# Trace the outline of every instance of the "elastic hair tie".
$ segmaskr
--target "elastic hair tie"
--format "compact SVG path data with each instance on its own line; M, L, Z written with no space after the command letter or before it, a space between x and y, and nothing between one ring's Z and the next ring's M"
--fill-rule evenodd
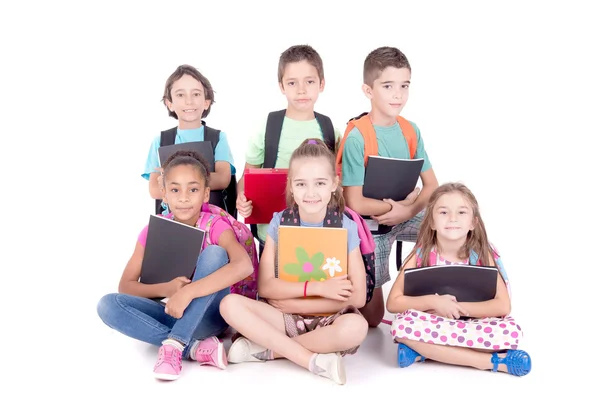
M308 140L307 144L317 144L317 141L313 139L309 139L311 140Z

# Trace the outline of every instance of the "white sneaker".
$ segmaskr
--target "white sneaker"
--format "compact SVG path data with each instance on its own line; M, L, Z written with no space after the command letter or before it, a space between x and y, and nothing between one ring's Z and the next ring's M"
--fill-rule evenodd
M228 357L228 362L232 363L253 362L264 362L265 360L260 359L254 356L266 351L267 349L243 337L240 337L232 344L229 350Z
M315 374L323 377L328 378L341 385L346 384L346 378L345 369L341 355L338 353L329 353L327 354L318 354L315 359L316 369Z

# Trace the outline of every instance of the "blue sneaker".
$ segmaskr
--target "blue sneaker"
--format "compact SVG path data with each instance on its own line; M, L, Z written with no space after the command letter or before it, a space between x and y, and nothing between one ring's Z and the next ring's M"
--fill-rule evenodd
M398 363L399 367L404 368L412 365L417 357L421 357L420 362L424 362L426 358L422 356L418 353L409 347L402 343L398 344Z

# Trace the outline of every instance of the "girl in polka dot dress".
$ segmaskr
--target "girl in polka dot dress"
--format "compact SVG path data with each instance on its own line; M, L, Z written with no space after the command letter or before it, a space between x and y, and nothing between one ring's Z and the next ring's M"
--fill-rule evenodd
M391 326L391 333L398 345L398 365L405 368L418 360L430 359L450 364L469 366L484 370L500 371L519 376L526 375L531 369L531 359L525 351L517 349L522 334L520 326L509 315L511 308L510 294L507 277L497 250L489 243L476 199L467 187L458 183L449 183L441 186L433 193L428 204L415 247L406 260L389 294L386 306L389 312L398 314ZM404 270L434 265L470 265L495 265L498 269L498 281L495 298L489 301L477 302L458 302L454 296L442 293L413 297L404 295Z

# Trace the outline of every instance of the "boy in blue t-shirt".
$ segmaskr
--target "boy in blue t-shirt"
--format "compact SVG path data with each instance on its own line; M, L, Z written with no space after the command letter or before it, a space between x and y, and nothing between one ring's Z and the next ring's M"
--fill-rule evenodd
M174 144L205 140L205 127L202 121L209 113L214 100L214 93L211 83L194 67L187 65L180 65L166 81L163 100L170 116L178 120L177 132ZM210 184L211 190L222 190L228 187L231 179L235 172L233 157L224 132L220 132L219 140L214 152L215 166L215 172L210 173ZM158 149L160 145L160 134L152 141L142 176L149 181L149 191L152 198L159 200L163 198L160 186L161 182L160 177L161 170L158 158ZM163 214L168 212L167 205L163 203Z

